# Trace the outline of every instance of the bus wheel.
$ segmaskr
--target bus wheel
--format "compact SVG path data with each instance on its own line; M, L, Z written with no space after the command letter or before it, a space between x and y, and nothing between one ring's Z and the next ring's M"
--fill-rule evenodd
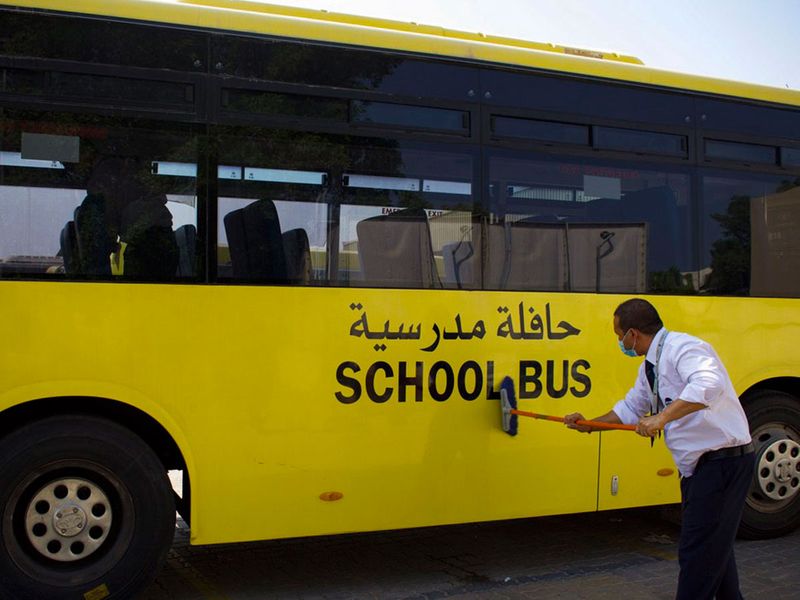
M748 494L739 531L740 536L749 539L762 539L779 536L795 529L800 525L800 400L789 394L777 391L765 390L754 393L745 399L744 406L749 422L755 448L755 471Z
M36 598L75 600L89 598L131 598L150 583L169 549L174 534L175 512L170 484L163 466L151 449L129 430L109 420L87 416L64 416L45 419L25 426L0 439L0 534L2 538L0 553L0 597L5 599Z

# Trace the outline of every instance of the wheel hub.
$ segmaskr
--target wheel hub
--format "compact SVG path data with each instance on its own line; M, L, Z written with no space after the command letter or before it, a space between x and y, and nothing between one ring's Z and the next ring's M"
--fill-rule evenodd
M756 474L759 488L762 493L773 500L786 500L796 495L800 489L800 444L788 438L772 439L763 446L759 457Z
M792 462L787 459L783 459L776 464L775 469L775 474L777 479L782 483L790 481L792 473Z
M67 505L56 510L53 519L53 529L65 537L73 537L81 532L85 527L87 520L86 513L79 507L74 505L70 506Z
M37 491L29 502L25 517L25 528L28 539L35 551L47 558L61 562L73 562L84 558L96 552L103 544L108 536L112 520L112 512L109 499L100 487L88 480L77 478L61 478L48 483Z

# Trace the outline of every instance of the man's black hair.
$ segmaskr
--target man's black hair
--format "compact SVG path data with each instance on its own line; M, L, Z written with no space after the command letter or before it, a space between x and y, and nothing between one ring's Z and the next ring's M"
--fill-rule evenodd
M614 316L618 317L620 329L625 332L631 329L636 329L648 335L652 335L658 332L664 326L657 311L654 306L645 300L637 298L632 298L621 303L614 312Z

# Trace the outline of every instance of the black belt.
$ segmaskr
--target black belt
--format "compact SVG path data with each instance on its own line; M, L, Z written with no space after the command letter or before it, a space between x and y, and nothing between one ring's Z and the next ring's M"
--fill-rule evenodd
M704 453L699 459L698 463L726 458L741 456L754 452L754 445L752 441L750 443L743 445L731 447L727 447Z

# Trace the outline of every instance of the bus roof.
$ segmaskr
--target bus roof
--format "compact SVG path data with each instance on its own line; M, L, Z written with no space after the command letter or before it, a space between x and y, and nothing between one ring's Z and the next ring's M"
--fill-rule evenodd
M647 67L636 57L609 52L589 50L446 29L441 27L268 4L249 0L73 0L0 0L0 5L34 8L63 12L182 25L202 28L249 33L402 51L420 54L540 69L656 86L744 98L800 107L800 91L666 71Z
M564 46L548 43L536 42L449 29L437 26L370 17L357 16L348 14L263 3L255 0L178 0L183 3L249 11L265 14L281 15L382 29L486 43L502 46L508 46L615 61L632 64L644 64L638 57L611 52Z

